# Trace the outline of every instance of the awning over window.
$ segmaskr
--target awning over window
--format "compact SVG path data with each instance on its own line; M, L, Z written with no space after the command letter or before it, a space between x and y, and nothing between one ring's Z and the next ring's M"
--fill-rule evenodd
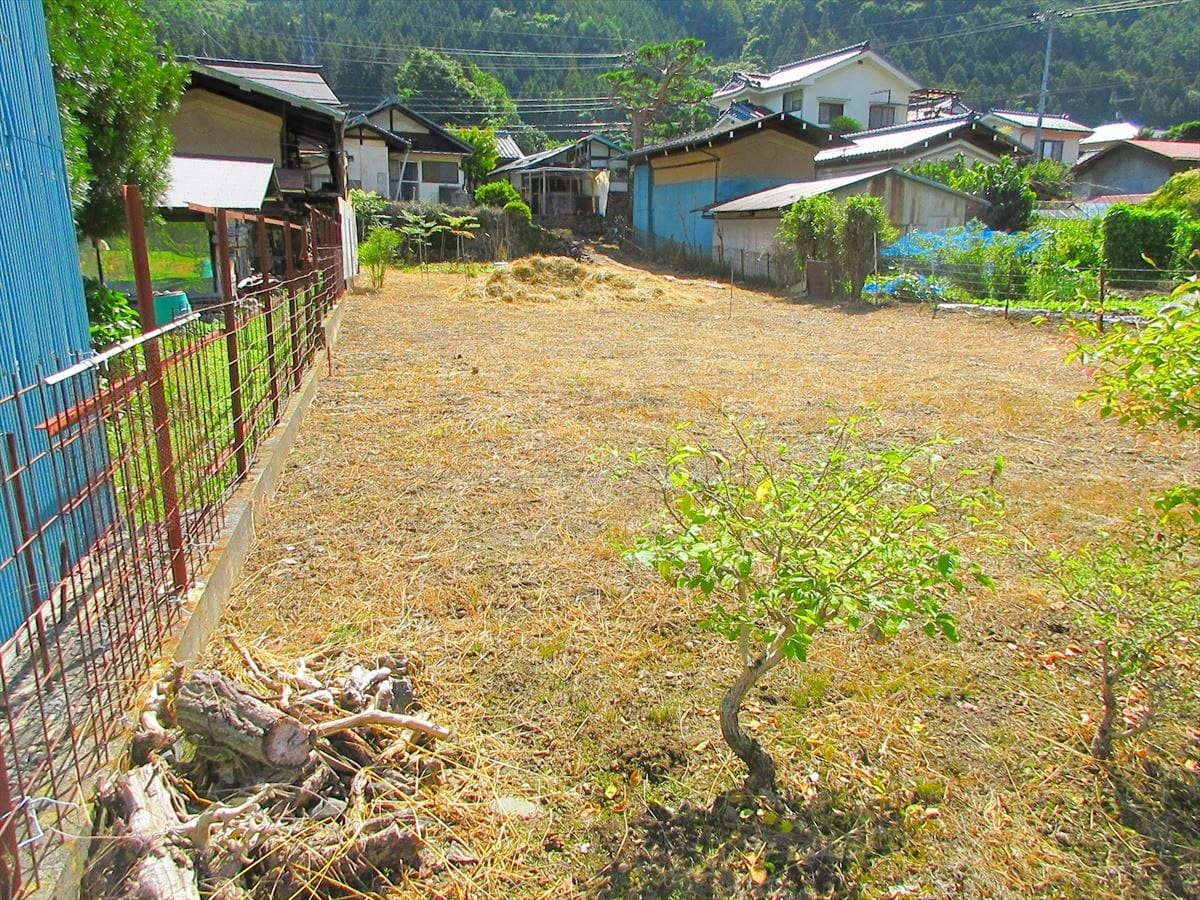
M161 204L164 209L183 209L193 206L216 209L257 210L261 209L268 194L273 188L274 166L271 160L246 159L184 155L174 155L169 163L169 184Z

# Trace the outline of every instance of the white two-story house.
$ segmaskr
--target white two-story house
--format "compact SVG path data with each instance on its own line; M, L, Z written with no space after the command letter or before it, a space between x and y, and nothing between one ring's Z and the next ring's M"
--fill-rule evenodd
M713 96L712 100L722 115L719 124L732 124L758 114L790 112L807 121L827 127L841 115L858 121L865 130L903 124L906 120L910 94L920 88L920 84L870 48L867 41L852 46L806 58L764 73L735 73Z

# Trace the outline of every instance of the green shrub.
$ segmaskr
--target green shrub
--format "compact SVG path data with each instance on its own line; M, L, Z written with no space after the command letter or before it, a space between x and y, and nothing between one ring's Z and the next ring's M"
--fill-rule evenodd
M1103 218L1103 252L1106 265L1113 270L1111 279L1114 284L1135 285L1156 279L1139 277L1137 273L1169 268L1176 259L1172 241L1182 216L1177 211L1145 209L1125 204L1114 204Z
M1035 255L1035 264L1055 264L1080 268L1099 268L1102 260L1102 239L1099 219L1060 219L1056 220L1042 220L1037 223L1037 230L1046 236Z
M855 195L847 198L842 205L844 211L839 234L839 243L844 273L849 282L850 297L856 300L861 298L863 286L868 276L875 269L879 251L895 239L896 233L888 220L882 200L878 197L867 195Z
M867 277L874 269L878 252L895 238L895 233L887 219L881 198L864 195L852 196L841 202L828 195L818 195L797 201L781 218L779 241L794 252L797 269L802 270L807 259L828 262L831 286L836 296L846 292L851 299L859 300Z
M1173 256L1172 263L1172 268L1179 269L1186 269L1190 268L1200 271L1200 219L1195 219L1182 214L1172 236L1171 247Z
M361 240L382 222L385 200L376 192L357 189L351 189L349 193L349 201L355 213L358 235Z
M1140 206L1150 209L1171 209L1187 214L1196 219L1200 219L1200 168L1194 168L1173 175Z
M522 198L517 189L509 181L496 181L481 185L475 192L475 200L480 206L502 208L513 202L521 202Z
M122 292L110 288L95 279L84 278L85 299L89 321L89 328L93 349L100 351L140 332L140 318L129 297Z
M512 218L527 225L532 225L532 213L529 205L519 199L506 203L503 207L504 211L509 214Z
M779 234L780 242L794 252L796 270L802 272L808 259L823 260L830 262L832 271L837 255L837 235L841 214L837 201L827 195L820 195L799 200L782 216Z
M372 286L377 289L383 286L387 267L396 260L401 241L400 234L388 227L376 227L359 247L359 259L361 264L367 267L371 278Z

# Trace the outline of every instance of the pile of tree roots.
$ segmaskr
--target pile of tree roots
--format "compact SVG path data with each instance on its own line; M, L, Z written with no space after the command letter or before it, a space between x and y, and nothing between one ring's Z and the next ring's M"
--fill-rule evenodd
M383 891L398 875L433 865L411 799L441 778L442 761L434 751L435 741L449 739L449 732L418 715L406 659L390 655L352 666L329 679L318 678L303 661L292 671L266 671L239 645L245 669L237 679L214 670L177 671L154 688L140 718L130 753L131 767L103 784L98 801L97 834L84 885L84 896L110 896L162 900L355 896Z

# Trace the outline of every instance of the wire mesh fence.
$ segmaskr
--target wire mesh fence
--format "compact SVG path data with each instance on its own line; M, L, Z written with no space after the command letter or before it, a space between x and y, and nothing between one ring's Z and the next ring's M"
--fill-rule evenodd
M201 314L193 313L56 372L38 372L30 384L7 372L0 391L0 599L0 869L0 896L12 896L45 883L45 860L65 839L94 777L109 761L113 742L127 731L126 712L165 638L181 620L185 593L202 571L226 523L231 498L323 343L323 318L340 297L344 280L339 222L313 210L303 223L213 210L222 302ZM234 287L228 224L238 217L257 229L255 276ZM144 322L151 322L153 303L146 267L138 280ZM139 213L131 225L132 244L145 252Z

